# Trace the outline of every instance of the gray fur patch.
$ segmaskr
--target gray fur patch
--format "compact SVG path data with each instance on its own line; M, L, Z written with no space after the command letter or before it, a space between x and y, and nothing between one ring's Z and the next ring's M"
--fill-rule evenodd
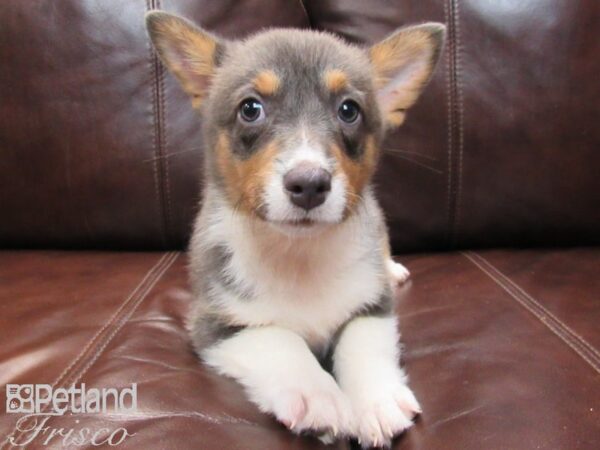
M212 291L221 289L231 294L241 301L248 301L255 297L254 289L234 277L230 272L228 268L233 255L232 250L223 245L219 245L212 248L207 252L206 257L210 260L211 276L208 282L209 291Z
M191 332L192 343L196 352L200 354L203 350L212 346L223 340L231 337L238 332L244 329L244 326L240 326L228 324L223 318L216 314L207 313L198 318L193 325Z

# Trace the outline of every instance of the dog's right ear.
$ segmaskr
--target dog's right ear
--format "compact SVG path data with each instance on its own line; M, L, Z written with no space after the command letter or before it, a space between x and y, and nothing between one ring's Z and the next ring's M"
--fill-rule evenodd
M225 44L216 37L194 25L190 22L177 16L160 11L149 11L146 15L146 26L150 37L162 61L177 78L185 91L192 97L192 104L194 108L199 107L202 100L206 94L217 65L217 56L223 52Z

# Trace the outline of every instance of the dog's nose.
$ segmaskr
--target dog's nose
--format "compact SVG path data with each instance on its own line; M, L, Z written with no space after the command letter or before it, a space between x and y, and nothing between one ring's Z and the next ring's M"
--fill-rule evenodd
M312 164L306 164L302 163L297 166L286 173L283 180L285 189L288 193L292 203L308 211L324 203L328 194L331 189L331 174L326 170Z

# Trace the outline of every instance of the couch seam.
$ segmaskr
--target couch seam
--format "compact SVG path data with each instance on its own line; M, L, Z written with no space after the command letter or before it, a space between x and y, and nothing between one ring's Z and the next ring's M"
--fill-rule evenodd
M159 126L160 131L161 157L160 163L163 170L163 194L165 198L164 203L165 207L164 212L166 214L165 221L165 229L167 244L172 244L171 240L172 234L172 214L171 195L169 170L170 170L168 155L168 142L166 128L166 119L167 111L165 87L165 68L157 57L158 67L158 86L160 119ZM161 0L155 0L156 4L156 8L161 9Z
M570 327L562 321L529 294L506 275L497 268L488 260L476 252L468 252L489 266L493 270L506 280L512 287L518 291L549 317L565 328L570 333L581 341L581 344L588 348L596 357L600 359L600 352L597 350Z
M51 385L53 388L66 385L66 381L73 375L68 375L69 371L77 366L79 362L84 362L84 357L97 341L100 342L100 338L104 332L117 323L127 314L126 310L127 306L133 302L134 306L131 312L135 311L140 302L145 298L149 291L144 285L150 286L151 289L164 273L178 257L178 253L174 252L169 252L161 256L158 260L145 274L141 280L105 323L92 337L77 356L59 375ZM11 432L7 435L7 439L0 446L0 450L4 448L4 444L8 443L11 436L18 442L19 438L23 435L23 431L13 436L17 429L16 425ZM98 351L89 357L97 359ZM42 409L42 413L46 411L49 403ZM109 337L109 342L114 336L114 331ZM144 292L140 300L140 292ZM106 342L101 345L105 348ZM89 369L86 365L85 371ZM84 375L82 371L79 376Z
M536 317L541 323L566 344L594 369L598 373L600 373L600 353L582 337L574 331L565 323L558 318L485 258L475 252L463 252L462 254L504 290L523 307Z
M452 105L453 101L452 92L452 58L453 46L451 22L449 7L450 0L444 1L444 13L445 19L448 29L448 50L446 54L446 79L447 101L447 180L446 187L447 191L446 196L446 218L447 222L446 239L449 244L451 237L451 215L452 161L452 132L453 124Z
M148 47L150 58L150 69L152 96L153 131L154 160L153 165L155 188L155 194L157 199L163 249L168 247L169 224L170 196L164 178L165 167L164 156L164 150L163 99L164 96L162 79L163 69L159 59L150 42L148 40ZM146 6L147 10L160 9L160 4L159 0L146 0Z
M133 302L130 310L121 317L119 325L115 327L112 332L98 349L94 355L80 371L71 384L76 384L87 372L99 358L110 343L118 333L129 320L129 319L158 282L173 264L180 254L176 253L171 253L170 259L161 267L160 271L153 280L149 282L143 293L139 295L137 300Z
M458 243L458 218L462 188L463 123L463 105L460 80L461 74L460 51L460 38L459 21L460 23L458 0L447 0L444 4L444 14L448 29L447 76L446 87L448 92L447 109L448 118L447 149L447 205L446 209L447 221L447 240L449 247L455 247Z
M456 174L457 179L456 186L456 190L454 222L454 230L453 245L458 247L460 232L460 223L462 200L463 159L464 135L464 105L462 91L462 84L461 41L460 16L460 0L455 0L456 27L455 32L455 50L456 56L455 71L456 69L455 83L456 97L458 101L458 107L457 111L458 119L458 170Z
M135 419L139 418L148 420L157 419L170 419L182 417L182 418L195 419L215 425L245 425L257 427L261 427L263 426L255 422L229 415L230 414L214 415L207 414L197 411L163 411L159 413L143 412L136 412L135 414L125 413L120 414L110 413L100 413L88 414L88 418L91 415L97 416L103 418L116 418Z

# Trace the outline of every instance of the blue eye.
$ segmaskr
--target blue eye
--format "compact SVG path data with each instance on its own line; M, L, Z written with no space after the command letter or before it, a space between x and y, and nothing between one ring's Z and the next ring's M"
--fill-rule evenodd
M264 116L264 112L263 105L257 100L253 98L249 98L242 101L239 108L239 115L241 119L247 122L254 122Z
M360 114L360 107L355 101L351 100L345 100L340 106L338 110L338 116L343 122L348 123L354 123L359 118Z

